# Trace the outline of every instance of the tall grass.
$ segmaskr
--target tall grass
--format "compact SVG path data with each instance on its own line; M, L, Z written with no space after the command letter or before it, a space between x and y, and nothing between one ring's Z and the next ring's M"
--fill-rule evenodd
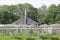
M29 34L24 34L26 35L0 35L0 40L60 40L60 35L47 34L45 35L46 34L42 35L37 35L31 34L33 35Z

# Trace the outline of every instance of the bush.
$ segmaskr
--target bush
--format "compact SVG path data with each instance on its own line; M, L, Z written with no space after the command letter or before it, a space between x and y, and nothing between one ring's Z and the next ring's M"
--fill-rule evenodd
M51 40L58 40L60 39L56 37L52 37Z
M44 40L47 40L49 38L46 36L41 35L40 38Z
M21 37L15 37L15 39L19 40L23 40L22 39Z
M26 38L26 40L36 40L33 38Z

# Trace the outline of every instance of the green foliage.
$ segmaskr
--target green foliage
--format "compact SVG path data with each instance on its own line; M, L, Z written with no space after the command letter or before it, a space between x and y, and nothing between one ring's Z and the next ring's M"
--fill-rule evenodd
M38 16L39 14L38 21L41 25L42 24L47 23L45 21L47 14L47 7L44 5L42 5L41 8L38 9Z
M48 7L47 7L44 5L43 5L39 8L38 9L34 7L32 7L34 6L28 3L24 3L24 4L10 5L4 5L0 6L0 24L8 24L13 22L14 21L15 21L20 18L24 17L25 8L27 11L27 17L28 17L37 22L40 24L52 24L59 23L60 25L60 4L57 5L57 6L54 4L52 4Z
M26 40L34 40L36 39L30 38L26 38Z
M46 24L55 24L55 23L60 23L60 18L59 18L60 16L59 16L60 15L60 10L59 10L60 8L59 8L59 5L57 6L55 4L53 4L48 7L48 10L46 14L46 11L44 12L44 14L40 15L39 22L42 24L44 23L46 23ZM41 12L40 13L42 13L42 11L44 11L44 10L41 11L41 8L40 9ZM44 15L43 17L42 15ZM45 15L44 14L45 14ZM46 16L45 16L46 15Z
M9 12L5 10L1 9L0 12L0 23L3 24L7 24L11 23L19 18L19 17L10 12Z
M29 32L30 35L31 33L31 35L35 33L33 31L32 28Z
M26 35L0 35L0 40L60 40L60 35L56 35L48 34L44 35L46 34L42 35L38 35L40 36L36 35L37 36L33 35L28 34ZM27 37L27 35L28 35L28 36Z

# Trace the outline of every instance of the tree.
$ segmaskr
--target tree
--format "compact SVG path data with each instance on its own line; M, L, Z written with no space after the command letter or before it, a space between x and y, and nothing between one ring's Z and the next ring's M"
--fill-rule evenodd
M38 9L38 12L39 16L38 21L40 24L44 24L45 23L45 19L47 15L47 7L44 5L42 5L41 8Z
M60 5L59 3L56 9L56 23L60 23Z
M37 11L38 9L33 7L31 4L26 3L24 4L18 4L18 9L20 10L20 14L19 12L20 16L22 14L24 18L24 14L26 8L27 11L27 17L31 18L33 20L37 21L37 15L38 17Z
M7 24L11 23L19 18L19 17L15 15L11 12L8 12L8 11L4 9L0 9L0 23L3 24Z
M11 5L10 6L6 5L2 5L0 9L0 13L1 17L0 16L1 20L0 18L0 23L13 23L11 22L15 21L20 18L24 17L25 8L27 11L27 16L28 14L27 18L28 17L36 21L37 21L37 11L38 9L33 7L31 4L25 3L23 4Z
M49 6L48 10L48 14L46 18L46 20L48 23L49 24L54 24L55 23L56 13L56 7L58 7L54 4L53 4Z
M43 5L39 8L38 9L34 7L32 7L34 6L28 3L24 3L24 4L10 5L4 5L0 6L0 23L4 24L11 23L14 21L15 21L20 18L23 18L24 16L25 8L27 11L27 17L28 17L35 21L40 23L41 24L45 24L43 23L47 24L51 24L60 23L60 5L59 3L57 7L55 4L50 5L48 8L44 5Z

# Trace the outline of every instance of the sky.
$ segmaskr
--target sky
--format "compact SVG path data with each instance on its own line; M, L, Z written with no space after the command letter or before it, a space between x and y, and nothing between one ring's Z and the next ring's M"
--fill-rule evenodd
M17 4L22 3L20 4L25 3L29 3L33 5L33 6L37 8L41 7L42 4L43 6L43 4L47 6L47 7L52 4L54 4L58 5L60 2L60 0L0 0L0 5L6 5Z

